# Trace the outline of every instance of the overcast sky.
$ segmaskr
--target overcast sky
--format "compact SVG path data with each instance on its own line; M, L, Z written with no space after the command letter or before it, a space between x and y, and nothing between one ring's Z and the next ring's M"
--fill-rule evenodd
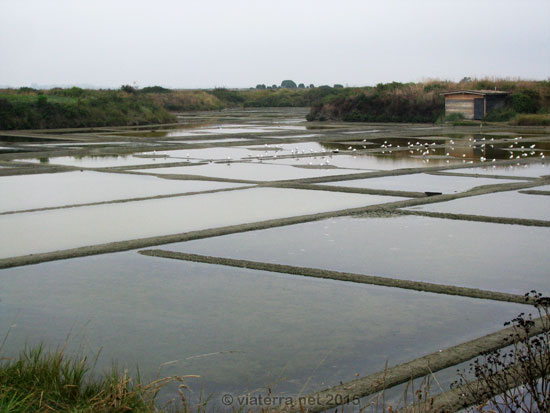
M0 0L0 85L28 86L32 84L91 85L110 87L136 83L140 87L155 85L183 88L250 87L259 83L278 84L285 79L316 85L340 83L355 86L394 81L421 81L428 78L459 80L465 76L550 79L550 0L291 0L149 0Z

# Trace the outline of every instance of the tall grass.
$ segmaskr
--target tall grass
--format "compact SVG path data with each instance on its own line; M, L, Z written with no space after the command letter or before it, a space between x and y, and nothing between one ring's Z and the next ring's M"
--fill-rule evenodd
M205 91L197 90L190 90L188 91L175 91L156 93L149 93L148 95L154 103L170 111L187 111L210 110L217 110L222 109L228 105L223 102L216 96Z
M550 114L520 114L513 119L512 122L514 125L523 126L550 126Z
M115 366L111 371L100 377L93 375L94 362L81 355L68 357L63 349L47 351L40 345L33 348L23 350L17 358L0 358L0 413L49 411L92 412L155 412L159 409L156 405L156 397L161 388L172 381L183 382L186 377L169 377L148 383L142 383L139 377L135 379L130 378L126 371L119 371ZM186 410L185 398L181 399L180 407L173 405L171 410ZM181 382L180 391L182 395L181 388L187 387Z

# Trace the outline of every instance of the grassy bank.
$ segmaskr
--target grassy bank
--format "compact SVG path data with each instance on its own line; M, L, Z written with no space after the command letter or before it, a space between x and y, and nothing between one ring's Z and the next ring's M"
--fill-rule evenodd
M546 125L545 120L550 112L550 81L542 81L465 79L460 82L439 81L435 80L422 83L401 83L395 82L357 89L344 89L343 93L314 103L307 120L328 120L374 122L427 122L432 123L444 121L445 104L442 92L465 90L499 90L509 92L504 108L488 114L486 121L497 122L506 122L519 125Z
M0 129L38 129L72 127L123 126L146 124L176 122L176 117L145 94L136 93L131 90L85 90L78 88L40 91L27 88L0 90Z
M512 119L511 123L515 125L522 126L550 126L550 114L522 114L518 115Z
M222 88L207 90L172 90L157 86L135 89L130 86L124 86L119 90L86 90L74 87L70 89L35 90L28 88L0 90L0 129L29 129L104 126L119 126L173 122L177 119L170 112L217 110L236 107L311 107L307 120L323 121L328 120L366 122L456 122L457 119L444 119L444 99L440 94L445 91L496 89L509 92L505 108L490 113L485 120L489 122L506 122L516 125L547 125L550 111L550 81L466 80L460 82L434 81L419 83L404 83L392 82L371 87L351 88L325 86L306 88L257 88L235 90Z
M218 88L210 90L171 90L155 87L141 89L140 92L148 94L154 102L171 111L216 110L225 108L268 107L308 107L317 102L322 102L325 98L346 95L353 89L322 87L307 89L241 89L237 90L222 88Z
M347 92L343 89L337 89L326 87L307 89L275 89L259 90L255 89L235 90L220 88L209 90L170 90L158 86L135 89L129 86L124 86L119 90L87 90L78 88L64 89L38 90L27 88L0 90L0 129L39 129L73 127L122 126L176 122L176 118L171 112L218 110L235 107L306 107L328 96L335 96Z

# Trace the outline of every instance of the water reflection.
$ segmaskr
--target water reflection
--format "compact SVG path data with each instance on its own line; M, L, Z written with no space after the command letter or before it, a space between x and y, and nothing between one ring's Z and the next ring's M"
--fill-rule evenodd
M515 316L523 306L364 285L358 285L265 272L147 257L130 252L41 264L5 270L0 282L0 332L4 333L10 325L15 323L4 348L4 354L15 354L26 344L31 346L41 342L49 346L61 345L72 330L68 351L74 351L81 343L87 353L95 354L102 348L97 371L111 367L112 359L133 372L137 364L144 379L170 375L199 374L201 379L187 382L193 391L189 398L194 402L202 391L213 396L213 405L218 406L220 393L242 394L249 391L264 393L269 385L275 394L288 395L317 390L383 369L386 361L393 365L499 329L503 320ZM161 399L168 399L177 394L177 388L167 388Z
M512 218L534 219L550 221L550 197L543 197L534 195L522 194L516 191L511 191L477 196L470 199L460 199L412 208L418 210L490 216Z
M550 260L546 250L550 229L475 222L446 220L413 216L388 218L337 218L321 221L175 244L163 248L184 252L343 271L478 288L522 294L531 289L536 289L544 293L550 293L550 286L547 271ZM528 197L524 193L518 197Z

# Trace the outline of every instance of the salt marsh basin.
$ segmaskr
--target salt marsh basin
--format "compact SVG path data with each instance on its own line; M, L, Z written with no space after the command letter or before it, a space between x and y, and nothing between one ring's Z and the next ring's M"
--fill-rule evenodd
M0 331L7 336L2 355L14 356L25 344L57 347L71 334L69 352L82 348L91 355L103 348L98 367L107 368L114 360L131 371L138 364L142 377L195 374L201 377L188 383L195 401L202 388L218 404L220 394L263 393L269 387L275 394L289 396L319 391L391 367L500 330L505 322L530 308L514 299L533 289L549 295L547 244L550 240L550 211L548 204L550 167L540 151L521 154L520 135L544 151L550 142L549 131L543 128L461 127L301 122L307 110L258 109L182 115L182 128L163 126L59 133L63 145L40 144L41 130L19 143L12 135L0 144L8 150L0 154ZM489 162L477 143L489 139L496 143ZM162 400L173 398L178 389L170 387L163 389ZM147 253L143 250L184 254L175 258ZM420 146L434 149L424 156L417 154ZM209 124L187 125L196 116ZM413 283L431 283L435 288L424 290ZM377 276L385 281L372 285ZM338 274L354 275L344 280Z

